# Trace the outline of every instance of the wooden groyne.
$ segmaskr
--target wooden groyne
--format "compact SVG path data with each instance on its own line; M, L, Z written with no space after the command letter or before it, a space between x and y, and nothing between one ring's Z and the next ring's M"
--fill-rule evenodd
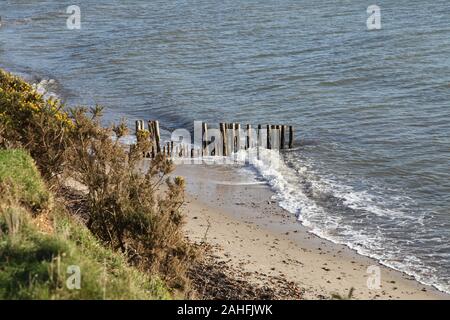
M283 125L260 124L255 127L248 123L243 128L240 123L219 123L218 128L211 126L204 122L201 122L201 138L196 146L195 127L194 130L194 145L189 137L189 141L184 141L180 142L171 140L164 142L161 141L159 121L155 120L148 121L146 128L144 120L136 120L136 139L150 139L151 149L146 152L146 157L153 158L158 154L161 153L170 157L187 157L216 156L228 156L241 150L247 150L253 148L265 148L275 150L293 148L294 142L294 131L293 126Z

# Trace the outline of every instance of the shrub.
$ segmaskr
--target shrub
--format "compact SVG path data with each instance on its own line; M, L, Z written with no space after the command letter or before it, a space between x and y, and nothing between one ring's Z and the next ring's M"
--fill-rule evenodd
M52 99L44 99L43 95L38 93L32 86L24 81L20 78L12 75L0 69L0 147L22 147L28 150L36 162L41 172L47 180L50 180L62 172L64 157L63 158L66 140L66 134L70 129L72 125L67 113L63 111L63 106L58 100Z
M53 183L69 177L85 185L88 190L86 198L88 220L87 225L91 232L105 244L127 256L133 264L151 272L157 272L173 288L185 288L188 283L186 272L196 253L185 240L182 232L183 218L180 208L184 200L184 179L167 177L173 169L172 163L161 154L151 161L149 170L144 173L138 169L143 159L143 152L149 149L149 132L140 132L139 143L128 152L118 140L128 130L123 123L115 127L105 128L100 125L102 108L98 107L92 108L89 113L86 108L76 108L65 112L60 101L51 99L47 100L30 85L20 79L0 70L0 147L21 147L29 152L46 181Z
M71 132L67 154L68 174L88 188L87 199L89 217L87 224L94 234L106 243L128 255L133 263L147 270L156 271L174 288L184 288L187 284L186 271L195 254L185 240L181 230L183 219L180 208L184 200L184 180L180 178L170 179L166 177L173 169L172 163L160 154L151 162L149 170L145 172L138 169L142 159L144 150L148 150L148 139L140 139L136 146L127 152L118 140L126 131L124 124L111 128L100 127L101 108L96 107L88 114L86 109L72 110L74 128Z

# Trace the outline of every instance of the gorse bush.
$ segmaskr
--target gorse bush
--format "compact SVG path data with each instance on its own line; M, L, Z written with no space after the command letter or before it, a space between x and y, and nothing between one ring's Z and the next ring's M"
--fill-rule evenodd
M128 152L118 140L126 131L124 124L111 128L104 128L99 125L102 108L96 107L88 113L86 109L76 109L71 111L74 127L70 134L67 155L67 174L87 187L88 220L87 225L100 239L129 256L132 262L142 268L158 273L174 288L186 288L186 270L194 254L190 247L186 242L181 231L183 220L180 209L184 197L184 180L180 178L170 179L166 177L173 169L172 163L161 155L151 161L149 169L144 173L140 168L144 150L148 150L148 139L140 139L136 146Z
M153 274L158 273L173 289L187 289L189 283L186 273L196 255L195 252L185 239L182 232L183 216L180 209L184 200L184 180L180 178L169 178L173 166L170 160L161 155L150 161L148 169L143 171L143 151L148 150L150 141L148 132L141 132L142 137L134 147L128 150L118 141L128 130L123 123L107 128L101 126L101 118L102 108L76 108L65 111L58 100L47 100L24 81L0 70L0 148L19 147L26 149L34 159L45 179L53 185L62 184L70 180L82 183L87 189L85 196L87 227L102 243L128 257L130 263Z
M12 75L0 69L0 147L22 147L28 150L36 162L42 174L47 180L51 180L56 176L62 172L63 168L65 144L67 141L65 135L70 130L72 123L67 114L62 110L63 106L58 100L52 99L44 99L43 95L37 92L35 88L18 77Z

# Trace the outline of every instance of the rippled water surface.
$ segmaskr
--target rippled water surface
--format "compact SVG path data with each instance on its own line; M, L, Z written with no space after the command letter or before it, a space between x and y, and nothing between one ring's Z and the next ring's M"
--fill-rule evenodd
M0 65L35 80L54 79L49 89L56 92L70 104L102 104L108 107L108 119L159 118L166 129L192 126L192 120L262 123L286 123L296 125L298 148L284 154L286 165L275 172L261 165L256 167L277 193L281 205L295 214L317 234L337 242L345 243L363 253L377 258L386 264L414 275L420 280L450 292L450 4L448 0L396 1L376 1L381 8L382 30L368 31L366 25L368 1L210 0L191 1L77 0L82 12L82 29L77 31L66 29L66 8L72 1L1 0Z

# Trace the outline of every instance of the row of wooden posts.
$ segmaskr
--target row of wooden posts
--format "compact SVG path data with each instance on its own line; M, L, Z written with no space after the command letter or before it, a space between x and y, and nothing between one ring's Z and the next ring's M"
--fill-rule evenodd
M211 129L206 122L202 122L201 143L201 147L196 148L190 143L181 143L169 141L161 145L159 121L155 120L148 121L148 129L145 128L145 124L143 120L136 120L136 134L139 139L138 132L148 130L151 143L151 148L145 156L153 158L159 153L170 156L189 157L212 156L228 156L242 149L246 150L255 147L263 147L269 149L289 149L293 147L294 139L293 127L285 125L258 125L257 128L252 130L252 126L247 124L244 131L239 123L220 123L219 126L221 140L218 140L214 135L208 135L208 129ZM214 141L210 140L214 136Z

